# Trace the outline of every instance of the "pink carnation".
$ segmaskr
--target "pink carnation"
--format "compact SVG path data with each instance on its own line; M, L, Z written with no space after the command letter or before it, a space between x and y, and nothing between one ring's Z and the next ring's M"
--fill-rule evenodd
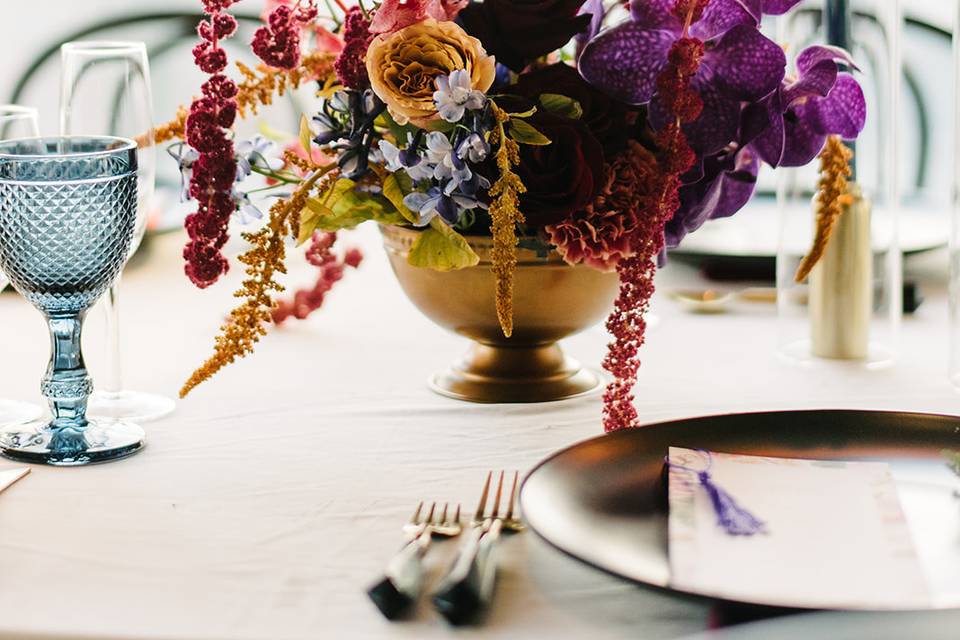
M379 34L384 33L391 33L433 17L436 21L453 21L470 0L384 0L383 4L378 8L374 16L369 29L371 33Z
M605 181L600 192L591 204L558 223L545 227L549 240L569 264L583 263L602 271L613 271L622 262L636 253L631 241L650 203L657 164L653 155L637 143L631 142L630 146L605 167Z

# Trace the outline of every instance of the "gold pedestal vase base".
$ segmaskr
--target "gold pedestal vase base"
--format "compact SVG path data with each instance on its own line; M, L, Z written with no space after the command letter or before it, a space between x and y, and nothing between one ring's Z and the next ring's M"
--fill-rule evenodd
M479 403L531 403L557 401L586 395L599 390L603 382L600 377L565 355L557 343L531 347L507 347L474 343L462 359L446 370L433 375L429 381L430 388L439 394L460 400Z
M481 260L477 266L446 272L414 267L408 263L409 252L421 231L404 227L382 226L384 242L392 268L405 294L418 309L439 326L473 341L468 354L447 370L432 377L430 387L438 393L461 400L484 403L531 403L561 400L595 391L603 382L598 376L564 355L557 342L595 324L608 315L619 288L618 274L600 272L584 265L570 266L555 252L542 255L528 249L519 249L514 277L513 334L509 339L504 336L497 317L495 302L495 279L491 270L492 238L468 235L467 240Z

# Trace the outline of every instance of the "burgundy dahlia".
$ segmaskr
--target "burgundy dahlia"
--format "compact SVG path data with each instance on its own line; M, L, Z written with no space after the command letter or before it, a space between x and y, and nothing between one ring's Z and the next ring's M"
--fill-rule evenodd
M567 44L575 35L586 30L591 22L591 15L577 15L584 0L485 0L481 2L473 2L460 11L458 21L469 34L480 39L487 53L494 55L498 62L518 73L533 60L553 52Z
M592 203L604 181L604 159L603 148L583 122L553 114L544 110L539 110L527 121L551 141L547 146L521 145L520 160L517 172L527 191L520 196L520 205L528 225L538 227L558 223Z
M557 94L573 99L580 105L582 112L580 119L604 148L605 155L608 160L625 147L627 139L631 133L630 121L635 117L621 101L612 98L602 91L587 83L573 67L565 63L560 62L538 69L520 75L516 84L509 88L508 92L535 100L543 94Z

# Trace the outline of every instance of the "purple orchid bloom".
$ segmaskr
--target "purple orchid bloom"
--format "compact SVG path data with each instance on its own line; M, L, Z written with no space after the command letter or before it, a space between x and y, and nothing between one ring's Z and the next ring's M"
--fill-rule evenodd
M755 0L713 0L700 19L689 28L689 35L707 43L705 54L692 86L703 97L704 109L700 119L684 128L691 146L700 156L723 150L737 135L742 102L760 102L780 87L785 74L786 58L782 48L759 32L759 16L768 3L773 10L780 10L792 0L772 3ZM656 101L656 80L666 65L670 48L683 34L683 26L670 10L676 0L633 0L631 7L633 20L601 32L586 45L579 60L579 70L587 81L621 101L636 105L651 104L651 120L655 128L664 124L663 110ZM746 4L757 5L752 11Z
M805 165L814 159L822 149L829 135L839 135L846 139L855 139L864 128L866 119L866 101L861 87L851 74L839 71L838 64L857 69L848 52L835 47L813 46L804 50L797 58L797 78L785 80L781 87L762 104L748 109L747 127L759 133L752 143L763 161L772 166L796 167Z
M602 30L603 22L606 16L607 11L604 0L585 0L578 13L578 15L590 14L591 20L586 30L580 33L575 37L577 53L578 58L584 46L597 35Z
M745 206L754 194L760 166L760 159L751 147L740 148L733 143L728 149L705 158L683 178L684 185L680 190L680 207L665 229L666 247L676 248L686 235L697 230L708 220L732 216Z

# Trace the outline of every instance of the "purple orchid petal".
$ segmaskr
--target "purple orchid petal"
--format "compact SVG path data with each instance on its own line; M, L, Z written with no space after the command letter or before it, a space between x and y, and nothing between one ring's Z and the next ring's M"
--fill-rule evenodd
M796 63L797 69L801 76L815 67L828 60L840 64L846 65L852 68L859 70L854 61L850 53L844 49L839 47L821 45L817 45L806 48L802 51L797 58Z
M770 128L776 119L771 112L770 105L773 100L780 100L779 92L776 92L764 101L756 103L749 103L741 110L740 128L738 140L742 147L750 144ZM782 120L782 109L778 114Z
M579 73L590 83L617 99L630 104L646 104L651 100L656 90L656 79L666 64L669 50L676 38L673 32L662 30L651 30L636 22L627 22L602 32L585 46L578 62Z
M786 64L786 57L781 47L761 34L755 27L740 25L728 31L706 55L704 61L714 69L719 82L725 86L731 97L745 101L757 101L767 96L780 86L785 74Z
M587 14L591 15L591 20L587 30L576 35L576 41L579 49L581 49L601 31L606 12L604 0L587 0L580 9L577 15L582 15Z
M744 4L743 0L712 0L708 5L699 21L690 27L690 35L704 41L710 40L726 33L735 26L744 25L756 28L759 24L759 13L752 13Z
M839 73L837 65L833 60L825 60L803 74L800 79L784 88L784 103L789 105L801 99L815 96L826 97L835 86Z
M763 13L767 15L782 15L801 2L803 0L763 0Z
M682 24L672 13L677 0L631 0L630 8L633 21L648 29L662 29L671 31L678 34L682 31Z
M760 160L752 150L748 147L741 150L735 155L733 170L723 173L721 179L721 192L715 202L715 206L711 215L711 219L730 217L740 211L750 200L755 190L760 168Z
M731 216L743 208L753 195L760 166L759 160L749 147L732 154L726 153L706 158L704 162L704 177L696 183L683 186L680 191L681 205L674 217L665 227L665 239L670 248L676 247L686 235L698 229L708 220Z
M750 132L754 136L751 143L761 159L773 168L780 166L782 162L786 146L786 126L784 116L784 109L781 91L777 91L764 102L746 110L744 118L745 126L753 127ZM757 136L756 132L757 127L763 132ZM766 126L762 126L762 120L766 121Z
M756 18L758 25L762 18L763 12L763 4L764 0L738 0L750 14Z
M784 120L785 128L784 134L785 144L779 166L786 167L799 167L806 166L818 155L825 145L827 136L817 131L812 124L809 119L789 113Z
M866 117L866 103L862 89L857 81L850 74L842 73L838 78L835 86L826 98L814 99L797 106L797 114L800 119L809 121L813 129L819 133L830 135L839 135L846 139L855 139L864 128Z

